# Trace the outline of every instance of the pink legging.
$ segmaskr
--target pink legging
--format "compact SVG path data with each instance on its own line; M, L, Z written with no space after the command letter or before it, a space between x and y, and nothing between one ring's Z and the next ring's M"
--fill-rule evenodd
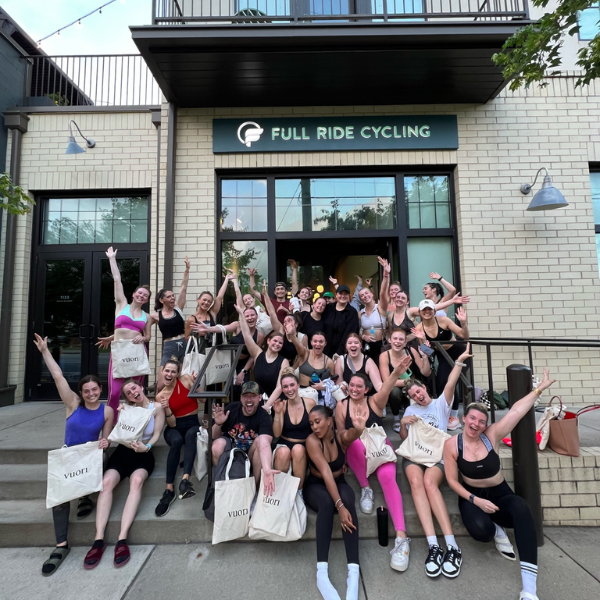
M404 517L402 496L396 481L396 463L389 462L380 466L375 472L383 491L384 497L396 531L405 531L405 521ZM368 478L366 477L367 465L365 448L360 439L356 439L348 448L346 454L347 462L357 479L361 488L369 487ZM393 448L389 440L385 442Z
M113 378L112 361L112 352L109 359L108 376L108 404L115 412L119 405L122 387L127 378ZM131 378L142 386L144 385L144 375Z

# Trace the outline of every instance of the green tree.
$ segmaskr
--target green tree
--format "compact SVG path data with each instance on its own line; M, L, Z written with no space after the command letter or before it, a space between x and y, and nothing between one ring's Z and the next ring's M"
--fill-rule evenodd
M10 214L17 215L21 215L31 212L31 205L36 204L24 191L21 187L14 184L8 173L0 173L0 209L7 210Z
M560 66L561 62L560 51L566 36L575 36L579 31L578 17L580 12L591 7L598 0L559 0L556 10L545 13L538 22L521 28L506 41L501 52L494 54L492 58L495 64L503 69L504 78L511 80L510 89L514 91L523 86L527 87L536 81L542 86L548 85L543 80L551 76L551 70ZM600 76L600 34L597 34L587 45L579 50L576 64L583 72L576 82L577 87L587 84ZM532 6L545 9L551 0L531 0Z

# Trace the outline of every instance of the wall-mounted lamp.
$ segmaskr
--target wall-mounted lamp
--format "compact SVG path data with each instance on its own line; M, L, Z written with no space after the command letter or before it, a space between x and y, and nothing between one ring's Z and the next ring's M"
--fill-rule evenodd
M541 171L545 171L542 187L534 196L526 210L531 211L550 210L569 206L562 193L558 189L554 187L548 171L544 166L537 171L533 184L523 184L520 188L521 193L525 195L530 193Z
M75 138L73 134L72 127L72 123L76 127L80 135L86 142L87 148L95 148L96 143L93 139L89 138L89 139L84 136L76 122L73 120L69 120L69 133L70 131L69 142L65 154L69 155L72 154L77 154L85 152L86 150L76 143Z

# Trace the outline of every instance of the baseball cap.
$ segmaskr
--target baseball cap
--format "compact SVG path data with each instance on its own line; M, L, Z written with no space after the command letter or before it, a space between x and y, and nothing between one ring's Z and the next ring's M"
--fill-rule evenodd
M423 299L419 304L419 310L422 310L426 308L430 308L435 311L435 304L432 300L428 299Z
M350 293L350 290L348 286L346 285L339 285L336 291L336 293L344 293L342 292Z
M241 395L248 394L254 394L261 395L261 389L258 383L254 381L248 381L243 384L241 392Z
M328 298L335 298L334 294L331 292L326 292L321 296Z

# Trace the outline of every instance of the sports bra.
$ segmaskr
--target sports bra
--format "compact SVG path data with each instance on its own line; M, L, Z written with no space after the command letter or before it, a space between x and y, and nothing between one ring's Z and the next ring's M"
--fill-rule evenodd
M383 318L379 312L377 303L375 306L371 314L367 316L365 308L361 309L360 314L360 324L363 331L367 331L372 328L376 330L379 329L384 329Z
M337 436L334 431L334 437L335 443L337 447L338 452L338 456L332 461L327 463L332 473L334 473L342 469L345 463L345 455L341 446L337 438ZM308 455L308 461L309 467L320 473L316 466ZM323 440L320 440L322 449L324 454L324 444Z
M174 416L178 418L198 410L198 404L196 400L188 397L189 390L178 380L172 393L169 399L169 407Z
M392 331L395 329L399 328L403 330L408 334L410 334L413 327L415 327L415 323L412 321L408 315L408 311L406 309L404 313L404 318L400 324L396 324L395 319L395 312L391 314L391 327Z
M370 427L375 424L382 426L383 424L383 417L376 414L373 410L369 401L369 399L367 396L367 403L369 411L369 416L364 428ZM345 426L347 430L348 430L354 427L350 414L349 409L350 400L347 400L346 403L347 411L346 409Z
M147 320L146 312L142 311L142 316L135 320L131 315L130 305L126 305L115 319L114 329L118 329L122 328L143 333Z
M466 461L463 456L463 434L459 434L457 438L458 457L457 464L459 470L463 476L473 480L482 479L486 479L496 476L500 471L500 459L493 447L488 437L483 433L479 436L488 451L487 455L484 459L477 461Z
M430 337L427 333L424 326L423 330L425 333L426 338L429 342L434 341L442 342L449 341L453 339L453 333L448 329L442 329L438 321L436 316L435 318L436 324L438 329L436 337Z
M327 357L323 354L323 367L319 368L313 367L309 362L310 352L307 358L299 367L299 373L306 376L310 378L314 372L318 375L319 379L323 379L325 374L328 370L326 364L327 366Z
M390 374L391 374L395 367L392 363L391 358L391 351L387 351L388 362L388 366ZM408 379L412 376L412 372L410 368L408 368L404 374L400 375L399 379ZM411 354L410 353L406 347L403 349L406 354L412 358Z
M301 399L303 410L303 414L300 422L296 424L292 424L288 411L288 405L286 402L286 409L284 413L284 417L281 437L297 440L306 440L312 431L309 422L309 417L303 397Z
M181 310L177 307L175 307L173 316L168 318L163 317L162 310L158 310L158 326L164 340L165 339L173 338L184 335L185 329L185 322Z

